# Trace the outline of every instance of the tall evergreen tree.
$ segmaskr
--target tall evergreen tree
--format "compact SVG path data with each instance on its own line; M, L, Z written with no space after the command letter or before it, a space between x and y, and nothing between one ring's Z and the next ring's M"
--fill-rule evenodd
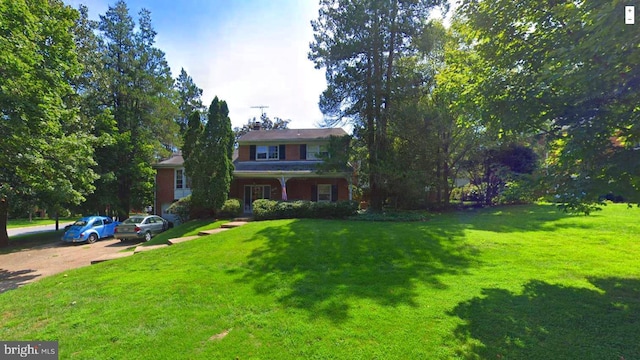
M229 111L226 102L215 97L209 107L208 114L208 119L196 148L188 155L188 159L196 159L197 167L191 169L192 174L192 200L194 208L207 213L212 213L221 208L228 195L233 173L232 155L234 142L234 137L230 120L228 116Z
M194 174L194 169L197 169L197 163L199 159L198 154L201 150L200 143L204 130L204 126L201 119L201 113L198 111L194 111L189 117L187 127L184 136L184 144L182 148L182 153L184 160L185 172L188 177L193 178ZM195 153L196 156L190 156Z
M180 74L176 80L175 85L175 90L177 91L179 115L176 121L180 127L180 131L183 136L187 129L191 114L195 111L202 111L204 108L201 98L203 90L197 86L191 76L188 75L183 67Z
M134 22L124 1L118 1L114 7L109 7L108 11L100 19L99 29L102 33L105 44L102 58L108 87L102 90L109 95L104 104L111 109L116 122L117 131L113 136L115 143L97 161L116 162L115 166L109 170L113 172L114 187L101 191L112 191L117 194L117 203L112 205L121 217L126 217L132 208L141 208L151 203L153 195L154 172L150 165L156 160L168 154L177 142L178 128L174 121L178 110L173 103L173 80L163 52L154 46L156 32L152 29L150 13L144 9L140 12L137 30Z
M48 205L57 206L67 203L80 203L88 191L92 191L95 174L90 167L93 162L93 138L79 119L77 106L72 100L75 91L70 84L80 72L72 34L77 12L60 1L35 1L14 0L0 2L0 88L0 174L0 246L6 246L8 242L6 223L9 204L19 198L33 197Z
M390 140L388 134L392 111L395 105L393 79L397 72L398 58L414 52L412 41L428 17L431 8L441 2L437 0L404 1L400 0L320 0L319 18L311 23L315 34L308 57L315 62L316 68L325 68L328 86L321 96L319 106L325 116L339 121L345 119L350 120L366 144L370 194L372 211L380 211L390 185L389 154Z
M81 5L78 9L80 15L74 28L74 38L81 71L72 83L77 95L75 99L80 110L80 119L84 126L88 127L96 138L94 149L98 161L93 168L99 177L93 184L98 190L87 196L85 201L74 210L83 213L107 213L110 204L117 204L117 192L109 190L116 188L117 180L113 171L119 166L116 158L112 157L112 149L110 145L114 145L114 135L117 131L116 123L110 108L104 106L108 95L102 86L107 81L104 69L102 56L104 49L104 44L101 38L97 33L98 22L89 19L87 6Z

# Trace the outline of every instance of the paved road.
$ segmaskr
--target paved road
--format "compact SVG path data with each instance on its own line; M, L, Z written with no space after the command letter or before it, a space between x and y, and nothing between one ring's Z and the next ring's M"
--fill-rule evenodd
M7 230L9 237L20 235L35 233L50 231L55 231L55 224L50 225L45 225L26 227L10 229ZM65 225L72 224L72 222L62 222L58 225L60 229L64 229Z

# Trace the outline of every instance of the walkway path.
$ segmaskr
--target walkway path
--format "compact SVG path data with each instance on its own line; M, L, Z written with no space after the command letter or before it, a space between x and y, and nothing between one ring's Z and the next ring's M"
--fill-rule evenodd
M129 252L112 254L107 254L91 261L91 264L94 264L106 261L120 258L136 254L140 252L152 250L165 247L176 244L196 239L205 236L216 234L245 224L249 221L244 220L235 220L228 223L222 224L220 228L202 231L197 234L199 235L168 239L167 244L162 244L150 246L139 245L133 252Z

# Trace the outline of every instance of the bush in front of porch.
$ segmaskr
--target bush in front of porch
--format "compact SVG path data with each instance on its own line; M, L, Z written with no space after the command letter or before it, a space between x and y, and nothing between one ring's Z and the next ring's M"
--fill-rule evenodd
M358 207L358 203L354 201L320 202L305 201L301 200L289 202L264 199L260 199L253 202L252 206L253 210L253 215L256 220L289 219L287 218L311 218L334 219L342 219L356 214Z

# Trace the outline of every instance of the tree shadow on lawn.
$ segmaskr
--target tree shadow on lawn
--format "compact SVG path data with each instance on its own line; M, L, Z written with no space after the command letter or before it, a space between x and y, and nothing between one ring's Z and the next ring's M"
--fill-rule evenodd
M483 295L458 305L451 314L459 317L466 323L457 328L455 335L462 345L459 354L464 359L640 359L640 280L619 278L593 278L589 280L598 290L549 284L541 281L531 281L525 285L522 294L516 294L503 289L484 289Z
M350 298L370 299L385 306L416 305L416 299L421 295L417 287L420 283L436 289L446 288L446 284L440 281L439 276L451 274L463 274L473 261L475 250L464 245L462 229L458 227L436 227L418 223L380 223L320 220L294 220L284 225L268 227L258 232L250 241L265 241L265 245L253 251L249 256L248 269L240 281L253 283L257 293L272 294L285 306L307 310L310 317L324 316L335 322L342 322L348 319Z
M44 232L32 234L23 234L10 237L9 243L8 247L0 248L0 255L5 254L28 250L39 249L43 249L62 246L65 244L60 240L65 231L61 230L56 232Z
M573 222L561 222L561 220L583 217L585 215L566 213L554 205L548 204L532 204L528 205L511 205L482 209L473 209L457 212L450 215L463 225L470 229L489 231L500 233L542 231L547 231L552 232L560 229L571 228L575 228L588 229L593 227L587 224L580 224ZM592 214L588 217L595 218L603 215L597 214ZM442 219L446 221L451 218L445 215Z

